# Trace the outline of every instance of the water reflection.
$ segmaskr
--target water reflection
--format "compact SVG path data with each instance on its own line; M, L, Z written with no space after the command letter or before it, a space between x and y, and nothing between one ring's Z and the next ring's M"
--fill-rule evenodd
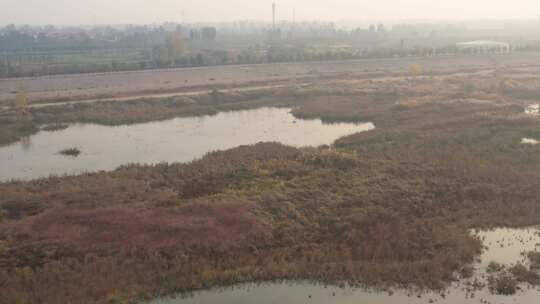
M348 123L324 124L319 120L297 120L290 113L290 109L278 108L264 108L260 109L221 113L217 115L192 118L179 118L165 121L115 127L86 124L75 124L64 130L53 132L41 132L16 144L0 148L0 181L15 179L27 180L51 175L78 174L87 171L110 170L124 164L133 163L186 162L201 157L210 151L227 149L248 144L253 144L263 141L273 141L295 146L315 146L333 143L337 138L358 132L374 129L373 124L354 124ZM82 153L75 159L59 155L57 152L69 148L78 148Z
M22 137L20 141L20 146L23 151L29 151L32 145L30 136L24 136L26 137Z

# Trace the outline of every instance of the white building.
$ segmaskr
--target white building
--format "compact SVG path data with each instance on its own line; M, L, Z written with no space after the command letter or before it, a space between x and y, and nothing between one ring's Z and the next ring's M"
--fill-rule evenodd
M457 43L456 46L459 50L466 50L471 51L474 53L511 53L511 45L507 43L494 41L484 40L477 40L475 41Z

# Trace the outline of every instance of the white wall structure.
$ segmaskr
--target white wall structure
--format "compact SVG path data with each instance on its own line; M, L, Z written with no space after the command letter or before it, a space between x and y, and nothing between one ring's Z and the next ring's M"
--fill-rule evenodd
M459 50L465 50L470 51L474 53L510 53L512 49L510 44L508 43L494 41L484 40L477 40L475 41L457 43L456 46Z

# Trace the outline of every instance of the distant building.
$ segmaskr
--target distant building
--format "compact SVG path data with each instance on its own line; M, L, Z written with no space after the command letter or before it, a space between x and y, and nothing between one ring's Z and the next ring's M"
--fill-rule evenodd
M190 34L190 40L195 41L201 40L201 34L200 30L196 29L191 29Z
M215 27L206 27L201 29L201 34L202 40L209 41L215 41L217 36L217 31Z
M194 41L198 41L202 40L207 41L215 41L217 36L217 31L215 27L205 27L201 29L191 29L190 34L190 40Z
M511 53L511 45L507 43L494 41L484 40L477 40L475 41L457 43L456 46L459 50L464 50L476 53Z

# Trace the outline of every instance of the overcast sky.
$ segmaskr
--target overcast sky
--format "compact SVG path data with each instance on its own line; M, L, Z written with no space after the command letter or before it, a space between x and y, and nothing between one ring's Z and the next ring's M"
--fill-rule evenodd
M269 21L271 17L271 0L0 0L0 24L110 24L133 23L157 23L165 21L181 21L184 14L186 22L206 21L210 22L252 19ZM291 19L295 8L297 20L352 20L429 19L463 19L486 18L493 19L508 18L540 18L540 0L368 0L277 0L278 20Z

